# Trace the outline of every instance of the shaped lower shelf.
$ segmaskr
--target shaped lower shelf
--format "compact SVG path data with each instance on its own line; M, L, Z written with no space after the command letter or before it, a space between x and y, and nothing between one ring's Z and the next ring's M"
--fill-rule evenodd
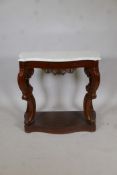
M42 132L56 134L63 134L82 131L87 131L92 132L96 130L96 127L95 122L91 124L86 121L85 119L84 112L82 111L52 111L48 112L37 112L35 116L35 121L29 126L26 125L25 128L25 132L31 133L29 132ZM95 120L96 116L96 114L94 111L93 113L93 117Z

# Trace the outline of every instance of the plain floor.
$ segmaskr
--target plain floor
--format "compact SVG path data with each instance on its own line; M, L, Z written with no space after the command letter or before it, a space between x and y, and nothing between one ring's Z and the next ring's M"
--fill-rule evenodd
M42 133L32 133L28 134L24 132L23 127L23 116L26 105L21 99L21 94L18 88L16 78L17 74L17 70L16 62L7 61L1 60L0 64L0 175L22 175L26 174L31 175L72 175L106 175L117 175L117 87L117 77L116 79L117 71L116 67L117 63L117 60L103 60L100 65L101 75L101 83L100 88L98 92L98 96L96 101L95 106L97 113L97 128L96 132L92 133L86 132L80 132L69 134L61 135L57 135Z

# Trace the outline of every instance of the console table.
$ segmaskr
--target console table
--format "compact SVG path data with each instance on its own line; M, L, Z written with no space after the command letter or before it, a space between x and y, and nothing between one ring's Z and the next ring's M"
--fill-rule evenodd
M19 87L22 92L22 99L27 101L27 108L23 118L25 118L24 123L25 132L41 132L54 133L58 134L74 132L79 131L88 131L92 132L96 130L96 114L93 108L92 100L96 98L96 91L98 88L100 81L100 76L98 64L99 64L100 57L97 53L93 52L32 52L30 53L21 53L19 56L19 66L18 81ZM89 79L89 83L86 87L86 94L84 98L83 107L83 111L64 111L36 112L36 104L35 99L32 93L33 89L29 82L29 78L30 79L34 72L34 68L40 68L45 70L45 72L51 72L55 74L71 73L77 68L84 68L84 72L85 72Z

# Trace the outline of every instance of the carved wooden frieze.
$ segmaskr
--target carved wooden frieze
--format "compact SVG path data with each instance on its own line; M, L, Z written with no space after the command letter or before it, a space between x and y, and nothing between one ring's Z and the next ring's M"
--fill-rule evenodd
M77 69L45 69L43 70L47 73L53 73L55 75L59 74L64 75L66 73L72 73Z

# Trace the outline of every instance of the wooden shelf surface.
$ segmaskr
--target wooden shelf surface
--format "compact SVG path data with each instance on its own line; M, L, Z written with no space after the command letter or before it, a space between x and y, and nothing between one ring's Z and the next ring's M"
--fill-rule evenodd
M82 111L51 111L49 112L36 112L35 119L35 121L30 125L29 126L25 125L25 131L29 133L32 132L42 132L56 134L63 134L82 131L87 131L92 132L96 130L96 127L95 122L91 124L87 122L84 116L84 112ZM93 114L94 119L96 118L96 114L94 111Z

